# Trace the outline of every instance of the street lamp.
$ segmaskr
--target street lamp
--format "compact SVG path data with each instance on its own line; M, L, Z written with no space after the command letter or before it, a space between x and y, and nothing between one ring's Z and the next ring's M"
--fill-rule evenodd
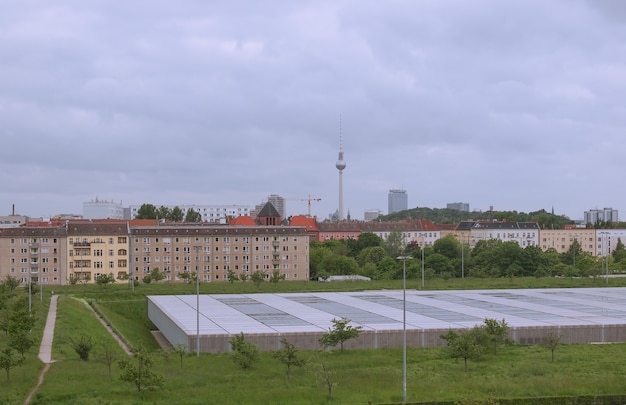
M424 259L424 244L422 241L421 257L421 288L423 291L424 287L424 266L425 268Z
M199 301L199 272L198 257L198 253L202 246L193 246L196 253L196 325L196 333L197 331L196 338L196 353L199 358L200 355L200 345L199 324L200 320Z
M407 373L406 358L407 360L406 351L406 293L406 259L412 256L400 256L396 258L399 260L403 260L403 402L406 402L407 396Z

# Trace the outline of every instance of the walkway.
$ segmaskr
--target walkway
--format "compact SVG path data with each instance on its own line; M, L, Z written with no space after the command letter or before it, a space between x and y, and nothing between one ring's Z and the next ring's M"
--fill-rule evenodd
M41 343L38 357L45 365L38 379L37 385L33 388L24 402L24 405L26 405L30 403L34 395L44 381L44 377L49 369L52 362L52 345L56 320L56 316L58 295L52 295Z

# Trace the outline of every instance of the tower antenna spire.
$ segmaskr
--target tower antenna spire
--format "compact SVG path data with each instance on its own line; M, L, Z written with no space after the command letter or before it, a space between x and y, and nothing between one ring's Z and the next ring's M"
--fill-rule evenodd
M341 221L344 219L343 212L343 194L342 173L346 166L343 155L342 120L342 116L340 113L339 130L339 148L338 159L336 162L336 167L339 172L339 197L338 216L338 220Z

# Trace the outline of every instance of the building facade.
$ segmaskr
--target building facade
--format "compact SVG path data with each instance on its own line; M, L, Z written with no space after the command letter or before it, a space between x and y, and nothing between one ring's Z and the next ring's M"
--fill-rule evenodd
M389 190L388 197L388 214L396 212L403 211L408 209L408 198L406 190L397 189Z
M97 197L96 199L88 202L83 202L83 217L87 219L124 219L124 206L120 203L116 203L113 201L99 200Z
M182 211L185 216L189 210L192 209L200 214L203 222L224 224L228 222L228 218L234 218L243 215L250 215L250 210L248 206L240 205L231 205L180 205L178 206ZM136 218L139 209L142 205L130 205L130 213L131 219ZM177 206L175 205L164 205L171 210Z
M268 280L275 272L286 280L309 280L309 235L305 227L269 226L192 225L186 224L162 225L150 220L137 221L67 221L42 225L0 229L0 279L10 275L25 283L31 280L53 285L64 285L72 283L94 283L104 274L119 282L130 279L140 281L155 268L165 272L165 280L170 282L185 281L184 273L199 272L202 281L211 282L227 281L230 271L245 278L258 270L263 272Z
M619 222L618 214L618 210L610 208L605 208L600 210L596 209L589 210L584 212L584 224L595 224L600 221L607 222L611 222L615 223Z

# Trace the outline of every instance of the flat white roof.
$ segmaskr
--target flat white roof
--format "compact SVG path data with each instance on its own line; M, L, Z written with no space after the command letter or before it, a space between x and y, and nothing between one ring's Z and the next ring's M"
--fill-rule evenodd
M510 327L597 325L626 324L626 288L581 288L571 289L460 290L456 291L406 291L406 330L462 328L481 324L485 318L504 319ZM272 333L319 332L327 331L333 318L348 318L352 325L360 325L365 330L401 330L403 326L403 290L381 290L377 291L335 293L327 292L261 294L235 294L199 295L200 335ZM197 322L196 295L178 295L174 296L148 296L150 300L158 307L187 335L196 335Z

